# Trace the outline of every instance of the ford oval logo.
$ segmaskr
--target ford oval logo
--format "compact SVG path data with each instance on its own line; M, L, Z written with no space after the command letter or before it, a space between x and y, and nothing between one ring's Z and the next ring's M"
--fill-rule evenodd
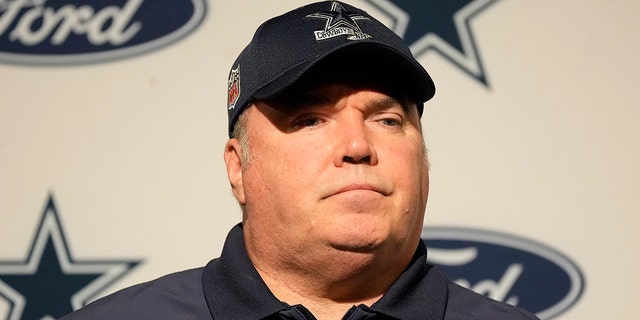
M515 236L499 233L479 230L459 228L428 227L423 230L422 237L428 248L428 259L431 263L441 266L448 277L457 283L494 299L518 306L535 313L542 319L552 319L572 306L580 297L584 288L584 278L576 264L557 251L541 244Z
M204 18L206 10L205 0L10 0L0 0L0 62L47 65L80 64L118 59L148 52L167 45L184 37L199 26Z

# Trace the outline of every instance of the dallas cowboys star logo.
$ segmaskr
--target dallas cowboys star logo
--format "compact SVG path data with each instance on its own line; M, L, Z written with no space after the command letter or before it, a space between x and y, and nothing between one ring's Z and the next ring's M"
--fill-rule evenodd
M0 297L7 299L9 306L8 320L29 319L55 319L83 306L97 296L99 292L115 282L139 263L139 261L75 261L70 254L65 236L59 220L52 196L50 196L44 211L27 259L22 262L0 261Z
M323 40L346 34L352 36L347 39L354 40L370 38L371 36L363 32L356 21L359 20L368 20L369 18L347 10L340 4L336 2L333 2L330 10L307 15L307 18L318 18L327 20L324 29L325 30L316 31L315 34L316 40Z
M366 0L392 18L392 24L391 29L405 39L414 55L418 56L430 50L434 50L450 61L467 74L484 84L488 86L486 74L470 26L470 21L498 0L423 0L419 1L411 0Z

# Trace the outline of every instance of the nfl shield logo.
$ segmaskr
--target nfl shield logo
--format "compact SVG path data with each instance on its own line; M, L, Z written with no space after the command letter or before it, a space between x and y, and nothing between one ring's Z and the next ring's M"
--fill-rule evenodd
M234 109L240 95L240 66L236 67L238 68L232 69L228 82L228 110Z

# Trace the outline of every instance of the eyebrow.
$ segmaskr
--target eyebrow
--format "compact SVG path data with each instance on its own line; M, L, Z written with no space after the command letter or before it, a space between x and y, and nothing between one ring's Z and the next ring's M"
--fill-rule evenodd
M405 107L398 99L388 96L385 97L381 99L378 99L370 103L371 105L377 109L383 110L391 108L397 105L401 105L404 109Z
M387 95L386 97L371 102L370 105L374 110L379 111L387 110L399 105L402 109L405 114L410 114L410 108L414 107L411 102L408 98L401 99L391 96Z

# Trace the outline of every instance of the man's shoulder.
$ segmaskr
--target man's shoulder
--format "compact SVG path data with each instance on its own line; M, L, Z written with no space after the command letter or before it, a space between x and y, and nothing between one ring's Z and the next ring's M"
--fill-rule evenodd
M129 287L95 301L75 312L61 318L61 320L88 319L175 319L178 315L182 319L211 319L205 300L202 288L202 268L173 273L154 280Z
M508 320L538 320L536 316L527 311L502 302L494 300L449 281L449 295L447 305L447 310L445 316L445 320L451 320L466 319L464 320L477 319Z

